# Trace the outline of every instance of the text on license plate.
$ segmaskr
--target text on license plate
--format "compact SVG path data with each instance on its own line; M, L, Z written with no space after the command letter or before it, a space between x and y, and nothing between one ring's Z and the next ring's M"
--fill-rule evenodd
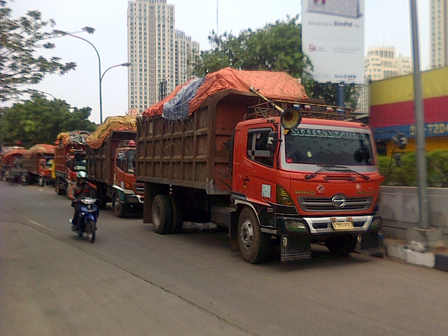
M338 222L336 221L332 223L334 229L337 230L346 230L353 229L353 223L348 221Z

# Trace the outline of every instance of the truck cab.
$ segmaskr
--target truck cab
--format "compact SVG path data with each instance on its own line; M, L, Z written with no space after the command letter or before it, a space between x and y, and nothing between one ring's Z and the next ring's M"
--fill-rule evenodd
M263 257L254 252L254 245L261 236L272 234L281 238L282 261L310 258L310 243L324 243L332 253L344 255L351 252L356 248L362 250L378 248L379 219L376 214L378 206L379 186L383 179L376 167L376 152L371 132L367 126L359 123L336 120L303 118L299 126L290 129L283 126L280 117L253 119L238 123L235 132L232 171L233 176L232 195L234 204L239 208L248 207L252 210L251 215L240 221L238 232L240 248L246 260L252 262ZM259 225L259 235L255 229L254 219ZM266 249L262 246L261 251Z
M144 194L144 183L137 183L135 175L136 144L134 140L121 140L117 149L115 157L114 178L113 188L114 192L113 203L114 211L117 217L123 217L131 208L135 211L141 211L143 206Z

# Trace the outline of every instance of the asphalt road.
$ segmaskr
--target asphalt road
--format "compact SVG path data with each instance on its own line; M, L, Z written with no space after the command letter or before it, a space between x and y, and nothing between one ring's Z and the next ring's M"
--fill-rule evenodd
M69 199L55 194L52 188L32 186L22 187L0 183L0 336L34 335L327 335L448 335L448 273L383 259L354 254L348 257L336 257L319 247L314 251L312 260L283 264L275 257L263 265L251 265L244 262L237 252L231 252L226 234L222 232L193 229L185 233L165 236L154 233L151 225L143 224L140 218L117 219L110 210L101 211L95 244L91 244L85 239L80 239L69 229L68 220L72 215Z

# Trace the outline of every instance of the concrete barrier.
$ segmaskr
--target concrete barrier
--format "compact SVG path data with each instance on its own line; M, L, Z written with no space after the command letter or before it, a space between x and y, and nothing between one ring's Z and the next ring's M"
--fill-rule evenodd
M409 229L414 229L419 227L419 211L418 188L413 187L382 186L380 190L380 194L379 213L383 220L383 232L385 237L406 240L409 238ZM430 213L430 220L431 226L441 233L442 239L448 243L448 188L428 188L428 194Z

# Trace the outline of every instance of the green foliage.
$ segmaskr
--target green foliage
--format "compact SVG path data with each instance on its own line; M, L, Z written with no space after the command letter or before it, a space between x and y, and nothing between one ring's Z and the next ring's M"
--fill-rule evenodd
M241 70L253 70L284 71L293 77L301 78L309 97L323 100L329 105L337 105L337 84L328 83L317 83L311 78L310 71L313 67L310 59L302 52L301 27L297 16L292 18L287 17L286 21L277 21L273 24L268 24L263 28L254 31L250 29L244 30L237 37L227 32L219 36L213 33L208 38L212 48L207 51L201 51L200 55L195 55L190 62L193 66L193 74L201 78L208 73L217 71L226 67L230 67ZM345 88L345 106L355 108L359 97L359 87L348 84Z
M11 10L8 6L8 0L0 0L0 101L6 101L18 96L23 92L28 92L28 90L20 89L26 85L32 85L40 83L44 78L46 74L52 74L57 73L62 75L71 70L75 69L76 65L72 62L66 63L62 63L60 57L47 57L35 55L37 50L42 49L52 49L55 45L47 40L52 37L61 36L61 31L51 30L55 25L54 20L44 20L40 12L35 10L29 11L23 16L17 19L11 18Z
M397 166L397 159L384 156L379 156L379 168L380 172L385 178L384 185L409 186L417 186L418 182L416 156L415 152L406 152L408 153L399 154L399 161L401 165ZM448 187L448 150L438 150L427 153L427 163L428 187Z
M33 94L32 99L19 104L14 104L12 108L7 109L2 119L2 129L3 139L5 143L14 143L19 141L27 148L35 144L42 143L53 144L57 136L61 132L66 132L76 130L95 131L96 125L88 120L92 110L88 107L79 109L73 108L63 100L56 100L50 101L40 94Z
M302 53L301 32L301 26L298 22L298 17L290 18L288 17L286 21L278 21L274 24L267 24L263 29L259 29L255 31L248 29L241 32L239 36L235 36L230 33L225 33L219 37L213 33L209 38L212 49L208 51L203 51L192 61L194 65L194 74L200 77L204 76L208 73L216 71L229 66L236 69L247 70L285 71L294 77L302 77L311 68L311 64L307 56Z

